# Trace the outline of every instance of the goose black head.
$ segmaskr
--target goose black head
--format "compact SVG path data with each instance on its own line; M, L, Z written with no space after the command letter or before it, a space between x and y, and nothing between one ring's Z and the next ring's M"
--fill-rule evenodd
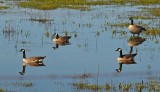
M58 39L59 37L60 36L56 33L54 33L55 38Z
M21 49L20 52L24 52L25 50L26 49Z

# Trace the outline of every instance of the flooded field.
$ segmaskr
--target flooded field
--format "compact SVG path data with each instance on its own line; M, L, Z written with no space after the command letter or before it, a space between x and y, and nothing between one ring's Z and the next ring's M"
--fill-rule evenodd
M160 38L159 34L160 28L160 17L152 14L144 9L151 8L160 8L159 5L139 5L133 6L129 4L125 5L102 5L90 6L89 9L84 10L63 8L59 8L52 10L41 10L18 7L17 2L9 1L5 1L0 3L1 6L8 6L9 8L0 10L0 53L0 92L71 92L77 92L81 91L86 92L100 92L113 91L117 92L125 90L133 92L142 90L143 91L159 91L160 83L160 60L160 44L159 42ZM23 53L18 51L25 48L26 57L39 56L46 56L43 61L46 66L38 67L26 66L25 74L21 75L23 60L22 62ZM119 69L119 63L116 61L119 56L119 52L115 51L117 48L121 48L124 54L137 53L134 59L137 64L122 64L121 72L117 72L116 69ZM149 31L142 32L139 36L132 37L132 34L128 30L128 26L130 23L129 17L133 16L134 23L144 27ZM63 44L53 43L53 37L54 33L57 33L61 36L67 35L70 36L69 43ZM140 86L135 84L142 83L144 87Z

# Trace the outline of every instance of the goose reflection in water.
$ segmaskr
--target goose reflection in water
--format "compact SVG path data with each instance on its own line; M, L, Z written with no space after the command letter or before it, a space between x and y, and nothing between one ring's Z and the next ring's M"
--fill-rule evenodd
M19 51L23 53L23 67L22 72L18 72L22 75L26 74L25 73L25 69L27 65L34 66L45 66L43 63L43 59L47 56L42 56L30 57L26 58L25 49L22 49Z
M51 48L55 49L55 50L59 48L59 44L61 46L70 45L72 43L66 42L57 42L53 41L53 42L55 46Z
M128 41L128 45L130 46L130 52L131 54L133 50L133 46L137 46L141 44L145 41L146 41L146 38L138 37L133 37L131 36Z
M121 72L122 70L122 64L137 64L134 59L134 58L137 54L137 52L134 54L128 53L130 54L122 54L122 50L123 49L119 48L115 51L118 51L120 54L118 58L117 59L117 60L119 64L119 68L115 70L118 72Z

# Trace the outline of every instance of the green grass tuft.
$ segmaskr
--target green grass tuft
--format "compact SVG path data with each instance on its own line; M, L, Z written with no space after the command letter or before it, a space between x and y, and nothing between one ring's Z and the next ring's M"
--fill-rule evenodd
M4 6L0 6L0 10L7 9L10 7Z
M1 89L0 88L0 92L5 92L5 90Z
M101 87L95 84L82 83L73 83L73 86L79 89L85 89L96 90L101 88Z

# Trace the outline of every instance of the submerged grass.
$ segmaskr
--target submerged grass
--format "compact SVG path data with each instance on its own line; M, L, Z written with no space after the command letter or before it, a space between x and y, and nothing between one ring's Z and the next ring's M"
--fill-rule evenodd
M28 20L32 21L36 21L42 23L44 23L48 21L54 21L49 19L43 18L32 18Z
M160 4L160 1L158 0L136 0L138 1L134 0L99 0L95 1L81 0L29 0L25 2L23 1L18 3L20 4L18 4L20 7L31 8L43 10L49 10L59 8L65 8L80 9L86 9L91 5L108 5L115 4L113 5L118 4L124 4L131 3L135 5L151 4Z
M114 24L108 24L109 26L114 27L128 27L129 23L118 23Z
M33 83L31 82L16 82L11 84L14 85L12 86L19 87L19 86L26 87L32 87L33 85Z
M160 8L152 8L148 11L153 15L156 16L160 16Z

